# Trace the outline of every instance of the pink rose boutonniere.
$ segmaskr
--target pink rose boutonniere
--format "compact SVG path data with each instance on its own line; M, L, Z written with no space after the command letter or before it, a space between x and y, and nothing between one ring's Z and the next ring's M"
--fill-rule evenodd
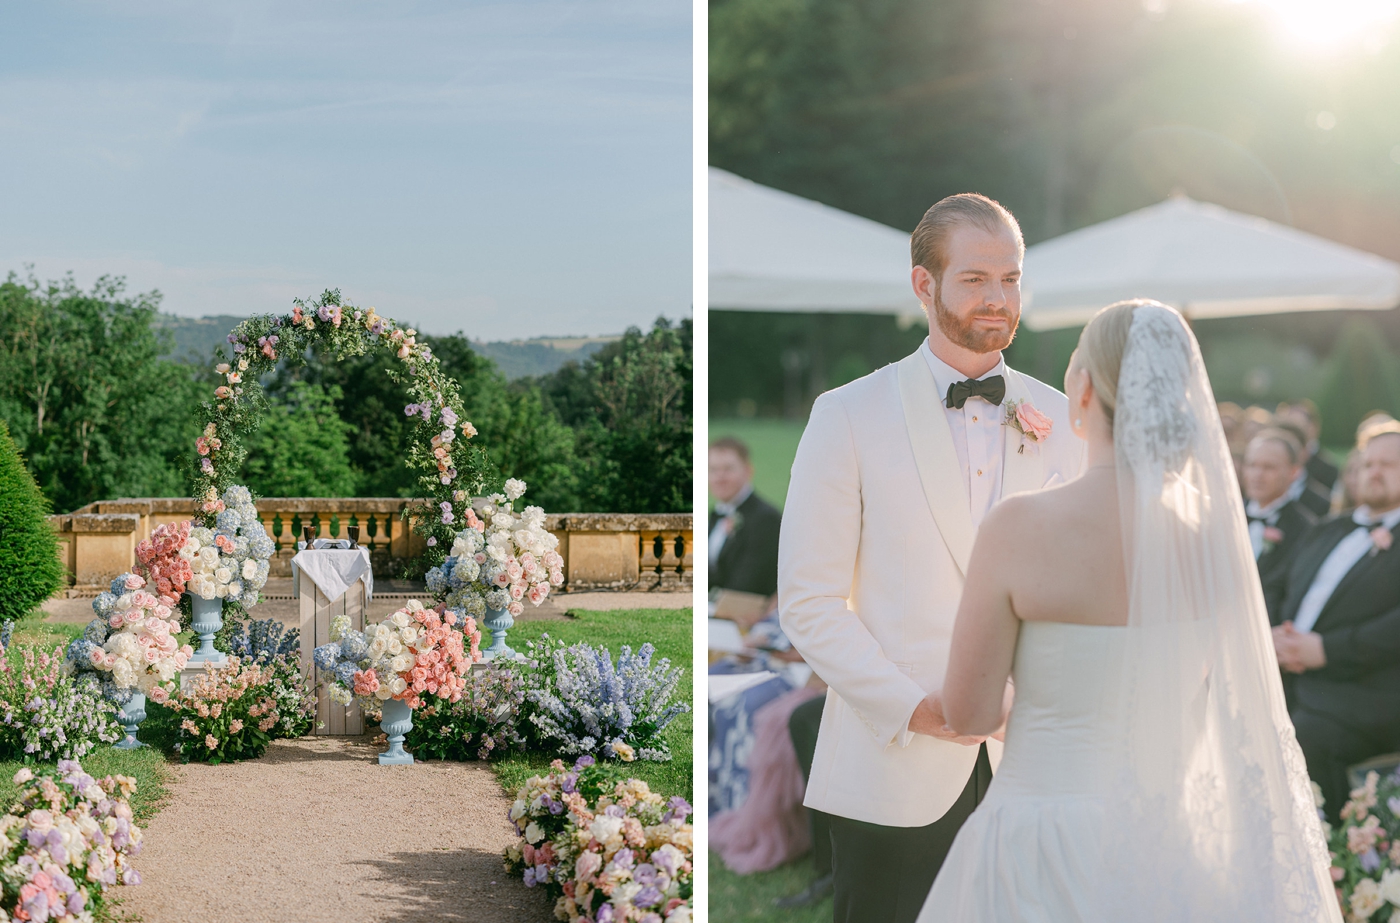
M1383 526L1378 526L1370 531L1370 537L1373 543L1372 556L1389 550L1393 541L1393 537L1390 531Z
M1024 439L1029 439L1033 442L1042 442L1050 436L1053 426L1053 421L1037 409L1028 401L1013 401L1006 402L1006 417L1005 424L1013 427L1024 436L1022 444L1018 449L1018 453L1024 453Z
M1263 532L1263 542L1265 550L1270 550L1282 542L1284 538L1284 534L1282 530L1274 526L1266 526Z

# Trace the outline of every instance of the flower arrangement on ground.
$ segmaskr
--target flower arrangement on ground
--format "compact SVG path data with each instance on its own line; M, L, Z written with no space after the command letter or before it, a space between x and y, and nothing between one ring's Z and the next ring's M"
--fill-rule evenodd
M206 663L203 672L169 698L168 705L180 721L177 747L183 761L197 761L217 764L232 759L249 759L261 756L273 738L273 732L282 719L277 700L272 693L273 672L265 665L230 657L222 664Z
M144 578L149 588L157 595L177 600L185 591L186 585L193 575L191 557L181 554L189 540L192 524L189 520L157 527L148 538L138 543L136 548L137 564L133 569L136 574Z
M187 590L207 600L220 599L247 608L256 604L269 573L271 556L275 553L275 545L259 518L249 490L240 484L226 488L209 517L213 524L193 527L178 552L191 565L192 573L187 580Z
M528 745L522 726L526 687L509 667L469 672L460 698L457 702L444 701L430 693L424 694L425 704L416 710L414 724L404 744L419 758L467 760L474 759L486 760L524 751Z
M620 923L624 921L690 923L693 904L693 857L691 807L682 797L663 798L638 779L613 780L591 757L584 756L569 770L561 760L553 761L550 775L531 777L519 791L508 814L520 838L504 851L507 872L521 875L527 887L544 887L556 899L555 916L571 923Z
M193 497L209 528L220 509L220 495L235 481L246 454L244 440L258 425L262 406L260 378L285 362L301 363L313 347L322 347L341 359L365 354L373 348L389 348L400 361L388 371L393 381L405 385L413 401L404 409L407 416L421 418L404 453L408 468L420 471L421 499L413 510L416 529L431 541L424 567L439 563L455 528L451 521L466 509L470 495L484 489L489 462L483 450L469 443L478 430L466 418L458 384L444 372L429 345L419 342L417 331L378 314L374 308L359 308L343 303L338 290L327 290L315 301L296 299L289 314L255 316L241 322L228 337L231 356L220 349L215 369L222 380L198 411L201 433L196 442L192 479Z
M464 512L465 527L454 536L449 556L440 567L429 570L425 577L429 591L451 609L461 611L474 618L483 618L488 610L506 610L515 618L523 613L526 600L537 607L553 588L563 585L563 557L557 552L558 538L544 529L546 514L541 507L530 506L517 515L513 508L528 488L523 481L512 479L505 481L505 492L482 498Z
M310 733L315 726L316 696L301 669L299 628L285 629L281 623L273 619L239 622L229 634L230 653L241 660L258 664L268 678L266 694L275 700L279 721L268 731L273 738L298 738Z
M145 580L134 572L116 577L107 592L99 595L92 604L98 617L89 623L82 636L70 643L66 657L76 670L101 673L100 688L111 701L123 706L135 692L146 695L155 703L165 703L176 679L193 652L189 645L181 645L176 638L180 628L171 608L175 600L167 596L156 597L147 591Z
M1400 769L1383 777L1373 771L1368 774L1364 784L1351 792L1351 797L1340 812L1340 825L1329 833L1333 878L1337 883L1337 894L1347 921L1400 921L1400 848Z
M685 669L672 667L667 657L651 662L656 649L648 642L635 652L624 644L615 664L608 648L580 642L567 647L544 634L538 644L530 641L521 670L531 708L527 717L541 743L568 755L588 754L623 760L666 761L672 756L662 732L678 714L691 710L686 702L673 702Z
M414 709L423 704L423 694L431 694L440 702L456 702L461 698L470 664L480 660L480 633L471 617L459 620L456 613L425 608L418 600L412 600L381 622L359 631L350 627L350 619L341 615L332 620L329 643L316 647L312 656L317 667L328 673L327 694L335 701L347 706L357 696L368 710L376 710L385 700L398 699Z
M142 831L134 822L128 799L137 787L133 778L117 775L95 781L76 761L62 760L55 767L21 768L13 779L21 788L17 803L0 820L0 907L5 919L60 923L87 923L104 907L106 891L114 886L137 886L141 879L130 859L141 851Z
M100 684L92 674L74 676L67 667L63 649L55 648L52 653L23 650L18 658L0 657L0 759L21 759L26 761L82 758L101 744L115 743L123 735L115 719L117 707L103 696ZM8 637L0 637L3 646L8 647Z

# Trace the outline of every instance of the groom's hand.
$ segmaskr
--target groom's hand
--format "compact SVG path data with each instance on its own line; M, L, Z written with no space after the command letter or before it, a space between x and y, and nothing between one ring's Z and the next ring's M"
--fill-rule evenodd
M965 736L957 734L947 723L942 707L941 701L937 694L929 694L919 704L911 716L908 727L911 732L941 739L967 746L975 746L983 742L986 738L981 736Z

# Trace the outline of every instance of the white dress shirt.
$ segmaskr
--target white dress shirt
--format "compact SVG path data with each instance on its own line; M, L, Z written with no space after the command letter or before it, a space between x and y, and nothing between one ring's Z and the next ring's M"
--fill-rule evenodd
M1276 525L1280 510L1294 498L1290 495L1290 491L1286 491L1266 507L1261 507L1253 500L1248 501L1245 512L1250 519L1248 526L1248 532L1255 560L1257 561L1263 552L1264 534L1268 526Z
M1300 604L1294 622L1295 629L1300 632L1311 631L1326 604L1348 572L1374 548L1370 533L1374 515L1363 505L1355 511L1353 518L1358 527L1339 542L1325 560ZM1392 530L1400 523L1400 507L1385 514L1380 518L1385 529Z
M752 482L746 484L731 502L727 503L716 501L714 511L718 517L714 527L709 536L708 549L708 560L712 567L717 565L718 558L727 539L733 530L733 516L737 510L749 497L753 492Z
M994 405L979 396L970 397L962 408L946 407L946 396L951 385L969 378L935 356L926 338L920 349L932 372L952 434L952 439L966 482L974 528L979 524L1001 495L1005 405ZM1006 376L1005 361L1001 359L994 368L978 378L979 380L998 375Z

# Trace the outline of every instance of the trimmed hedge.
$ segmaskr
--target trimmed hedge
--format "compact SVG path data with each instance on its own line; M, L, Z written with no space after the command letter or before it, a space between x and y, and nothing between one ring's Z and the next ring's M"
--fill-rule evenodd
M59 560L57 538L47 521L49 506L24 464L4 422L0 420L0 622L19 619L36 609L65 584L65 573Z

